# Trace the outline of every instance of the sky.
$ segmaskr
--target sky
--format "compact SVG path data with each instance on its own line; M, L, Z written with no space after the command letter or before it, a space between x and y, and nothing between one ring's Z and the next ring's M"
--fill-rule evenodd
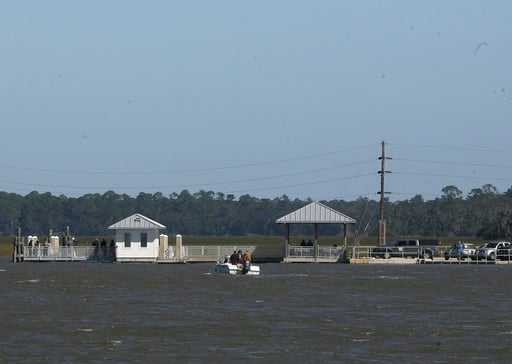
M2 157L0 161L0 191L25 195L34 191L74 197L110 191L128 195L209 191L226 195L317 200L353 200L362 197L379 200L382 141L386 156L385 192L390 200L408 200L420 194L426 201L441 196L443 187L456 186L465 195L490 183L502 194L512 186L511 138L512 134L512 2L507 0L395 1L282 0L154 1L12 1L0 2L0 122L2 133Z

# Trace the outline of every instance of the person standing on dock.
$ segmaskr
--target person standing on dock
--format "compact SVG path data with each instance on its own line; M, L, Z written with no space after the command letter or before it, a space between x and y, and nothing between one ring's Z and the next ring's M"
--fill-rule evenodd
M109 251L111 259L114 261L116 260L116 245L114 240L111 240L109 246Z
M103 259L106 259L107 257L107 243L104 237L101 242L101 250Z
M31 238L28 243L28 255L31 257L33 254L33 242Z
M94 242L92 244L94 248L93 258L96 259L98 259L99 242L98 238L97 237Z
M44 243L43 250L43 256L47 257L48 256L49 244L48 239L46 239Z
M38 257L40 253L40 244L39 240L36 240L36 242L34 248L34 256L37 256Z
M463 252L464 246L462 242L458 240L457 247L458 260L461 260Z

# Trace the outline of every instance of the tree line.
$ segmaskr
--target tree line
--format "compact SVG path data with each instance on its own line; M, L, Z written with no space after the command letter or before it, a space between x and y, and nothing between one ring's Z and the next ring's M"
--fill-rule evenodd
M73 234L78 236L109 235L108 226L135 213L140 213L165 225L169 234L182 234L192 236L242 236L253 234L269 236L282 235L284 230L275 220L308 204L313 200L289 199L286 195L271 199L243 195L237 198L233 195L204 190L194 193L185 190L165 196L161 193L150 194L141 192L135 197L110 191L102 194L87 194L80 197L72 198L63 195L57 196L47 193L32 192L24 196L0 191L0 236L13 236L21 227L23 235L35 234L46 235L50 229L63 232L69 226ZM455 186L443 187L441 197L426 201L420 194L406 200L393 202L386 198L384 207L388 238L395 236L425 236L438 237L457 236L478 237L486 239L497 238L507 238L512 236L512 188L501 194L492 184L486 184L480 188L474 189L466 196ZM320 202L357 220L357 224L349 228L350 235L377 236L380 202L372 199L361 197L353 201L333 200ZM337 235L342 233L339 225L320 225L320 233L324 235ZM292 226L291 234L312 235L312 227L307 225Z

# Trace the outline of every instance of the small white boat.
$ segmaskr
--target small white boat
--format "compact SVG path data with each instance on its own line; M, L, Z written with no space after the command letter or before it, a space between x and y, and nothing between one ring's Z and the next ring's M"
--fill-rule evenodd
M215 272L220 273L234 275L260 275L260 267L256 265L251 264L248 271L244 271L242 264L231 264L228 262L218 262L215 267Z

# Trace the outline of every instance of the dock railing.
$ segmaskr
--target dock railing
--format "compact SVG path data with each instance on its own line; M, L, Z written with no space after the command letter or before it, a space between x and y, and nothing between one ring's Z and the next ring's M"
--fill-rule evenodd
M213 261L216 262L230 256L234 251L242 250L240 251L244 252L247 250L252 253L255 250L256 246L183 246L183 257L185 261L194 262L209 262Z
M384 251L374 252L373 251L374 248L383 248L379 246L352 246L349 250L349 257L352 258L362 259L363 258L388 259L386 255ZM420 250L418 248L418 255L414 257L411 253L411 250L403 250L400 257L400 252L393 252L393 256L389 258L389 259L393 257L398 258L407 258L416 259L421 258L420 254ZM444 257L444 251L446 250L439 246L438 252L436 255L437 258Z
M289 263L298 262L337 262L343 259L344 257L345 248L336 246L324 246L319 245L315 246L288 246L287 255L284 259L285 262L291 262Z
M98 250L91 246L61 246L57 247L45 246L24 246L24 261L83 261L91 259L98 255Z
M454 256L448 259L445 259L445 252L448 248L448 246L439 246L439 254L434 257L435 262L443 261L447 264L512 264L512 251L507 254L498 255L495 260L489 259L484 259L474 260L469 257L459 260ZM394 256L387 259L382 252L376 254L371 251L378 246L353 246L348 248L347 255L348 258L363 259L372 259L386 261L393 261L393 258L417 260L422 258L420 257L406 257L405 252L400 256Z

